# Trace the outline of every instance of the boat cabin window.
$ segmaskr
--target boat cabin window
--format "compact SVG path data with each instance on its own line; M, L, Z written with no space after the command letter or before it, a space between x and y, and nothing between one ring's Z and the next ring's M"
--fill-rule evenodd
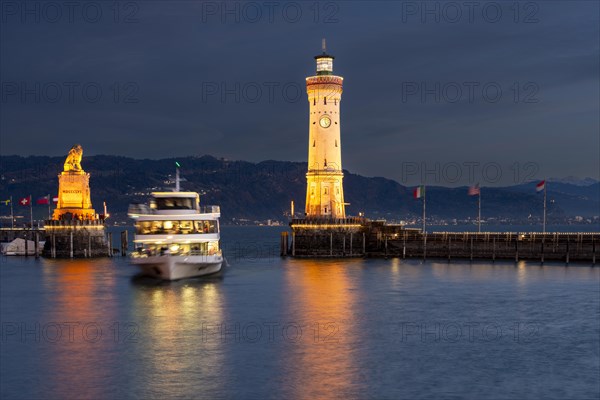
M165 221L139 221L135 223L136 234L150 235L155 234L190 234L213 233L217 233L216 221L212 220L204 221L169 220Z
M201 233L214 233L216 232L215 221L194 221L195 223L195 228L196 232Z
M170 197L160 198L154 198L155 205L157 210L195 210L195 199L191 198Z
M175 255L214 255L220 253L219 242L207 242L203 243L196 243L188 244L178 243L169 245L165 244L146 244L137 249L137 257L147 255L145 256L164 255L168 250L170 254Z

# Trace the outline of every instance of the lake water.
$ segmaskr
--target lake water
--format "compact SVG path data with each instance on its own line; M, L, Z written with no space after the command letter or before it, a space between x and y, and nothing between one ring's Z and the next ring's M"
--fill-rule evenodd
M28 258L0 258L0 317L1 323L0 394L3 399L201 398L312 399L338 398L377 399L459 398L476 399L597 399L600 393L600 268L583 265L446 262L392 259L312 260L281 259L278 255L278 236L282 228L224 227L223 246L230 264L220 276L167 283L139 277L124 258L85 260L52 260Z

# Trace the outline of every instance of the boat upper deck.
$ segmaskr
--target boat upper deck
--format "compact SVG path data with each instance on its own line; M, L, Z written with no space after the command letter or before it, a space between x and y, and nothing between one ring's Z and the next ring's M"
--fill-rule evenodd
M212 220L220 218L220 207L214 205L200 206L199 197L198 193L194 192L153 192L149 205L143 204L130 204L128 212L129 217L140 220L160 220L177 219L200 220L208 219Z

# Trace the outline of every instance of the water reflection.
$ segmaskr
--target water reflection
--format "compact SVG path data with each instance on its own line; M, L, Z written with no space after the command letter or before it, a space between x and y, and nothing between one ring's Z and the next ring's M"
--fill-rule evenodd
M456 282L463 282L466 280L472 280L480 282L487 282L502 279L512 281L516 279L519 285L523 286L527 285L527 278L532 274L537 275L538 271L533 272L532 269L539 268L539 264L527 263L521 260L517 263L506 262L488 263L479 261L475 262L444 262L430 261L426 265L430 267L433 275L437 279Z
M219 279L190 280L170 283L161 283L143 278L133 280L134 296L132 307L132 318L146 329L139 334L142 340L137 349L138 375L134 378L142 397L175 397L192 398L201 393L209 399L223 392L223 351L217 340L205 340L203 329L215 321L223 320L224 299L222 295Z
M361 383L360 370L356 353L360 341L357 323L358 305L355 282L350 273L360 271L361 260L340 262L305 260L289 260L285 269L285 285L289 294L286 298L286 315L293 319L293 323L303 326L303 337L295 342L288 339L289 344L284 366L292 398L301 399L330 398L350 398L356 396Z
M517 271L517 275L516 277L519 287L524 288L526 287L527 283L527 275L528 269L534 268L534 266L532 265L527 265L525 261L519 261L515 266L515 267Z
M44 320L40 326L40 342L51 344L46 350L47 364L52 370L51 375L55 375L54 379L49 379L46 394L49 398L100 398L107 395L105 381L111 372L111 358L115 353L115 344L111 334L111 326L116 319L116 304L111 299L115 284L115 276L111 273L104 273L111 265L109 261L104 262L85 260L45 260L42 268L44 284L47 294L44 312Z
M492 388L497 398L522 398L534 392L541 398L597 398L599 267L503 263L423 262L416 260L283 260L275 262L238 262L222 280L206 279L163 284L153 281L131 280L132 270L123 259L84 261L60 261L7 258L0 269L2 323L49 324L53 322L101 323L103 338L94 342L94 328L83 341L80 324L72 343L68 341L68 331L63 327L63 340L51 343L52 330L41 340L15 333L0 344L0 397L29 399L182 398L218 399L223 398L444 398L451 394L458 398L485 398ZM400 323L429 324L460 324L464 334L457 342L413 335L404 341ZM228 334L226 342L215 328L221 323L248 325L253 322L263 327L263 336L254 342L252 329L240 341ZM139 330L136 342L114 342L110 322L135 323ZM504 333L498 340L485 340L479 327L472 341L465 324L475 323L501 327ZM272 340L265 323L291 324L303 326L302 339L294 341L294 327L290 328L285 339L278 328ZM212 327L207 338L202 329L204 321ZM514 325L525 328L516 341ZM554 371L578 371L567 376Z

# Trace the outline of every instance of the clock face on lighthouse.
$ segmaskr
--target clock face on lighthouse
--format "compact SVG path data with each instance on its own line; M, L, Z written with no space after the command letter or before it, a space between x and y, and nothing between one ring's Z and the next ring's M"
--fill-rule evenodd
M327 116L322 116L319 122L320 126L324 128L328 128L331 124L331 119Z

